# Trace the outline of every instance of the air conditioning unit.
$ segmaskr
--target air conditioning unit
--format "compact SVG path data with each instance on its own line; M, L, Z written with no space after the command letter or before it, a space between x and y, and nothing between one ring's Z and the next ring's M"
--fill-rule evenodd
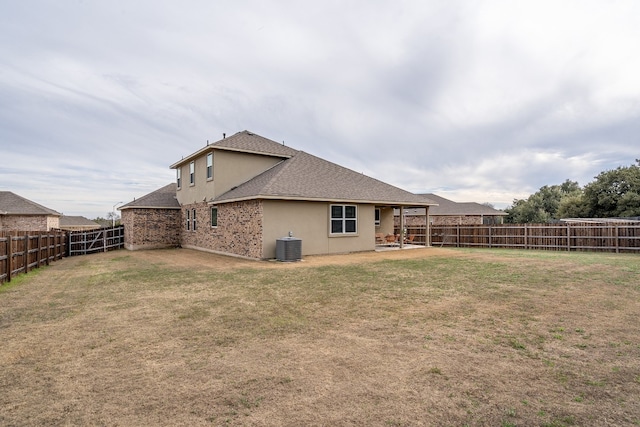
M290 237L284 237L276 240L276 260L281 261L288 262L301 260L301 248L302 240L298 238Z

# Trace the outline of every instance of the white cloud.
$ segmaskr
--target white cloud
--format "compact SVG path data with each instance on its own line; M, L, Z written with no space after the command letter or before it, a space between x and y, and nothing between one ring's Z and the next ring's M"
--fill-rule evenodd
M189 2L146 1L82 2L77 1L9 3L0 17L0 46L6 54L0 60L0 186L68 214L104 215L114 202L140 196L174 179L169 164L223 135L247 129L415 192L435 191L453 199L507 204L545 186L573 179L584 185L601 171L634 162L640 126L640 60L636 54L640 37L640 4L632 0L608 2L592 0L502 2L493 0L481 1L319 2Z

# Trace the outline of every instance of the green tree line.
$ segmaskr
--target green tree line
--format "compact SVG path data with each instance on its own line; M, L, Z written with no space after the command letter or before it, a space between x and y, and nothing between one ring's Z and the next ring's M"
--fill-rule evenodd
M602 172L596 176L594 181L582 187L575 181L567 180L559 185L544 186L526 199L514 199L513 204L504 210L509 214L504 221L510 223L542 223L551 222L564 218L597 218L630 217L640 216L640 159L636 159L636 163L630 166Z

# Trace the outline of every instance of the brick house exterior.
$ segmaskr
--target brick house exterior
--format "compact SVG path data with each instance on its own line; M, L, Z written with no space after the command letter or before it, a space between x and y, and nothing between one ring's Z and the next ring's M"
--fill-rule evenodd
M55 211L8 191L0 191L0 231L47 231L58 228L61 214Z
M180 246L181 209L175 197L176 184L170 184L162 188L120 207L121 215L121 222L124 226L125 248L132 250L143 249L155 249L175 247Z
M302 255L354 252L375 249L377 232L393 233L393 208L421 207L427 210L434 202L351 170L244 130L206 146L170 166L176 170L176 182L120 207L125 228L125 248L132 249L177 246L253 259L270 259L276 256L276 240L292 234L302 240Z

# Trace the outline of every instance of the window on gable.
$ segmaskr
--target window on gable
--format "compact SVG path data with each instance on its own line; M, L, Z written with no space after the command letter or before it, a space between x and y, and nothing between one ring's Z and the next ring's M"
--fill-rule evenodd
M330 210L331 211L330 226L331 234L353 234L357 233L357 207L354 205L331 205Z
M196 209L192 209L192 230L195 231L196 229Z
M218 208L216 207L211 207L210 212L211 227L217 227L218 223L218 218L217 220L218 212Z
M186 209L186 230L190 230L191 225L190 216L190 210L188 209Z
M195 163L196 162L192 161L189 166L190 180L190 185L194 185L195 183Z
M207 179L209 180L213 179L213 153L208 153L207 158Z
M180 189L181 187L181 167L178 167L176 170L176 174L177 188Z

